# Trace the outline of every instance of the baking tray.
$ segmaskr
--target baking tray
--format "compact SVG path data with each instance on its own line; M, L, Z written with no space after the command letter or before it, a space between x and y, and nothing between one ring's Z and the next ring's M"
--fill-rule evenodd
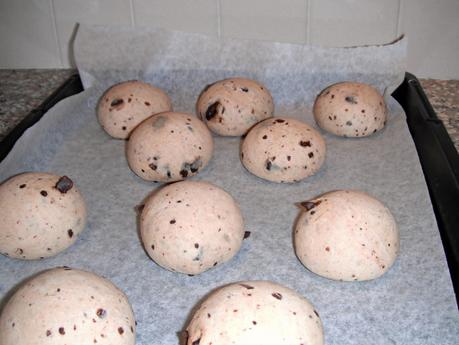
M403 83L394 91L393 96L401 105L406 113L408 126L414 140L429 191L446 255L456 295L456 299L459 306L459 237L457 231L459 227L459 212L456 211L459 204L459 156L441 121L437 117L416 77L410 73L406 73ZM0 162L4 159L25 130L33 125L51 108L62 99L83 91L83 87L79 75L74 74L37 108L30 112L22 122L12 130L0 144Z

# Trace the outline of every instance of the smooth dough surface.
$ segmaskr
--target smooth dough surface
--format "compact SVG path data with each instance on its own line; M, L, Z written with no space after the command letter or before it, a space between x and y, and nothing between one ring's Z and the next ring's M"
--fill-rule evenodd
M206 87L199 97L197 104L197 112L200 117L214 133L224 136L239 136L243 135L255 124L273 115L274 109L273 99L268 89L259 83L253 80L242 78L232 78L219 81Z
M196 174L206 166L211 158L213 151L213 137L204 123L191 114L172 112L167 112L153 116L146 120L134 130L127 144L127 159L130 167L137 175L146 180L151 181L171 182L181 180Z
M281 285L267 281L247 281L230 284L218 289L212 293L202 303L194 313L187 329L187 345L208 344L231 345L231 344L244 345L262 344L267 345L319 345L324 344L324 340L322 324L318 313L307 299L290 289Z
M264 179L275 182L296 182L314 174L319 170L325 159L326 148L325 142L320 134L314 129L305 123L295 119L287 117L274 117L263 121L251 129L244 140L241 147L241 160L244 166L253 174Z
M349 137L364 137L372 134L380 130L385 126L387 115L387 108L383 98L379 92L375 88L368 84L352 82L341 82L330 86L323 90L318 96L315 101L313 109L315 119L318 125L323 129L338 136Z
M125 294L109 281L93 273L63 267L44 271L26 282L14 293L5 306L0 317L0 344L5 345L13 345L64 344L71 345L92 344L135 345L135 320L132 310Z
M155 114L172 110L172 106L170 98L164 91L145 82L135 80L131 80L117 84L108 89L102 96L98 103L97 112L99 121L104 130L111 136L115 138L122 139L127 139L134 128L147 118Z
M377 278L387 272L394 262L398 254L399 248L399 231L394 218L388 208L379 201L363 192L350 190L341 190L326 193L315 199L301 203L307 210L300 215L296 225L294 236L295 251L301 262L311 271L321 276L335 280L352 281L363 281Z
M205 271L232 258L238 252L245 234L243 219L239 207L233 198L224 190L209 183L193 181L182 181L164 187L148 199L141 214L140 227L141 237L145 248L149 256L159 265L169 270L189 274L197 274Z
M0 187L0 253L13 258L31 260L54 256L69 247L74 243L85 226L87 216L85 203L83 198L71 179L65 176L59 176L47 173L25 173L17 175L4 182Z

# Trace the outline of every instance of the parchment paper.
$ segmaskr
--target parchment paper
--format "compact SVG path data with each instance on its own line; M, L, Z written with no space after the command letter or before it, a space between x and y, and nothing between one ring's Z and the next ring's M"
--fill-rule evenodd
M403 78L406 46L405 39L388 46L335 49L263 42L227 40L219 41L203 36L162 30L95 27L80 27L75 48L77 64L87 90L61 102L19 140L10 154L0 165L0 181L22 171L39 170L70 176L81 190L88 204L89 218L87 228L73 246L54 258L28 262L0 257L0 296L5 296L20 281L44 269L64 265L92 271L109 278L128 295L138 321L137 344L175 345L179 343L177 332L183 329L190 312L199 300L214 288L239 280L272 280L294 289L309 299L319 312L324 325L326 344L456 344L459 337L459 318L443 249L419 161L401 109L394 101L388 98L391 114L385 130L367 138L353 139L339 138L321 131L327 143L326 162L318 174L296 184L277 184L259 179L244 169L238 158L240 138L215 137L215 152L210 164L193 179L209 181L225 189L239 202L250 237L244 241L241 251L230 261L200 275L192 277L167 271L156 265L145 253L138 235L136 205L160 185L143 181L128 169L124 153L126 142L109 138L96 121L95 108L98 99L106 87L120 80L137 78L152 82L170 93L176 110L193 112L197 95L207 83L229 76L240 75L258 79L272 91L278 115L294 116L317 128L310 111L315 95L328 84L344 80L368 81L389 95ZM385 203L392 210L400 229L401 245L399 257L388 273L375 281L346 283L321 278L304 268L293 253L292 230L299 210L294 204L331 190L344 188L363 190Z

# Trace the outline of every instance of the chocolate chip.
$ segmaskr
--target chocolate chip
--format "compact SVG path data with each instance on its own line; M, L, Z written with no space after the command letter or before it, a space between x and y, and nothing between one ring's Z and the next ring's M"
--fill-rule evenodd
M194 246L196 249L199 248L199 244L197 243L195 243Z
M170 224L175 224L176 222L175 218L174 220L173 218L171 221L170 219Z
M252 321L252 324L255 325L258 323L256 321Z
M281 123L285 122L285 120L283 119L276 119L276 121L274 122Z
M312 158L314 156L313 152L309 152L308 154L309 158Z
M240 89L242 90L240 91L247 92L249 91L248 88L244 87Z
M254 287L247 284L241 283L239 285L249 290L254 289Z
M156 249L155 248L155 246L153 245L151 245L152 250Z
M347 121L346 124L348 126L352 126L352 122L351 121Z
M299 144L300 146L305 147L311 147L311 145L310 141L300 141Z
M267 135L265 135L261 138L265 140L266 138L267 140Z
M246 238L250 237L251 233L250 231L245 231L244 234L243 239L248 239Z
M277 299L280 300L282 299L282 295L281 294L276 292L277 293L272 293L272 296Z
M157 165L153 163L149 164L149 166L152 170L156 171L157 169Z
M302 206L308 211L314 208L320 204L321 202L320 200L315 202L311 201L305 201L300 203L301 205Z
M171 173L168 169L167 173L167 177L170 178L171 178Z
M345 99L345 101L352 104L356 104L358 103L354 96L346 96Z
M69 178L66 176L61 176L55 186L55 188L59 190L59 192L66 194L73 186L73 181Z
M128 129L127 128L126 126L122 126L122 130L124 131Z
M22 189L26 187L26 184L22 184L18 187Z
M96 315L100 318L104 318L106 315L106 311L104 309L100 308L98 310L97 308Z
M218 113L218 107L220 104L220 102L218 101L209 106L206 112L206 114L205 116L208 121L215 117Z
M61 335L65 335L65 331L64 327L60 327L59 330L58 330Z
M44 197L45 197L49 194L44 190L43 190L39 193Z
M74 234L72 229L70 229L66 232L68 232L68 236L71 238L72 238Z
M146 106L150 106L151 104L149 102L145 101L144 103Z
M187 177L188 173L188 171L186 170L182 170L181 169L180 174L183 178Z
M111 103L110 105L113 107L117 107L121 106L124 102L124 100L122 99L114 99Z
M46 336L48 337L52 334L51 330L47 330L46 332Z
M319 317L319 315L317 311L315 309L314 312L317 317Z
M121 336L124 332L124 329L122 327L118 327L118 332Z
M272 165L271 161L267 160L266 163L265 167L266 169L266 170L270 171L272 166Z
M289 161L291 160L291 156L289 154L287 157L288 162Z

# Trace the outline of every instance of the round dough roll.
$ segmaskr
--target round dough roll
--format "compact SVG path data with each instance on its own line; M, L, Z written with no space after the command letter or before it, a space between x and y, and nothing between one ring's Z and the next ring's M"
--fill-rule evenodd
M134 80L130 80L117 84L111 87L104 93L99 101L97 109L98 120L105 131L111 136L115 138L122 139L128 138L133 129L145 119L155 114L172 110L172 106L170 98L164 91L145 82Z
M214 133L224 136L242 136L255 124L273 115L274 109L273 99L269 91L266 87L253 80L242 78L232 78L219 81L206 87L200 96L197 102L197 112L200 117Z
M209 183L192 181L184 181L169 185L160 190L148 199L141 214L140 227L141 238L148 255L159 265L169 270L194 275L205 271L232 258L239 251L244 235L244 228L243 219L239 207L233 198L225 191Z
M335 135L346 137L364 137L372 134L382 129L386 123L387 113L386 105L382 96L375 88L367 84L352 82L341 82L330 86L322 91L318 96L315 101L313 109L315 119L318 125L323 129Z
M350 281L361 281L374 279L384 274L393 264L398 254L399 248L399 231L394 218L388 209L379 201L362 192L349 190L342 190L326 193L316 199L304 202L305 211L300 216L297 222L294 235L294 242L296 254L302 263L311 271L321 276L335 280Z
M155 115L146 120L134 130L127 144L127 159L130 167L137 175L146 180L151 181L171 182L185 179L186 177L195 175L207 165L211 158L213 151L213 137L204 123L191 114L170 112Z
M132 310L125 294L117 288L111 282L92 273L65 267L45 271L29 280L19 288L9 300L5 306L0 317L0 337L2 345L9 345L64 344L70 345L93 344L131 345L135 344L135 320Z
M39 259L56 255L72 245L85 227L87 215L84 199L69 177L65 176L59 176L47 173L25 173L17 175L4 182L0 187L0 239L0 253L13 258L29 260Z
M320 134L314 129L305 123L295 119L286 117L277 117L265 120L251 129L244 140L241 147L241 160L244 166L253 174L264 179L275 182L297 182L316 173L322 165L325 159L326 148L325 142Z
M267 345L285 345L298 344L319 345L324 344L324 340L322 324L318 313L307 299L290 289L278 284L267 281L245 281L224 286L210 294L194 313L187 329L187 345L206 344L212 344L229 345L233 344L244 345L262 344Z

